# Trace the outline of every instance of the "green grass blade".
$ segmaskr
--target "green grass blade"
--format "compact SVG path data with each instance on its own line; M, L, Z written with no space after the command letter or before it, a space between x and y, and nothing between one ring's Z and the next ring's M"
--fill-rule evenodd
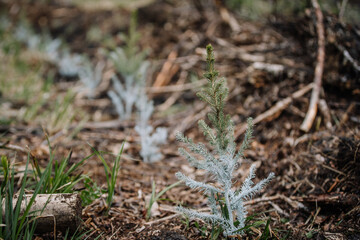
M123 150L125 142L123 142L122 146L115 160L115 162L112 171L111 176L111 180L108 193L108 207L110 208L113 198L113 197L115 190L116 181L120 168L120 163L121 157Z

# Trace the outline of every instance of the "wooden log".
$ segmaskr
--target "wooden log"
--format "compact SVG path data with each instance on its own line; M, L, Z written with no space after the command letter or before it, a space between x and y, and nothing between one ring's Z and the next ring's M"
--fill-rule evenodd
M81 221L81 213L82 213L80 196L77 194L70 193L68 194L38 194L35 198L35 200L32 205L29 212L30 212L29 217L36 217L37 226L35 231L38 233L53 232L59 232L57 231L66 232L68 229L71 234L76 231L80 225ZM27 193L22 200L20 214L24 212L26 208L28 203L33 195ZM17 196L13 198L14 204L17 200ZM4 206L3 211L4 213Z

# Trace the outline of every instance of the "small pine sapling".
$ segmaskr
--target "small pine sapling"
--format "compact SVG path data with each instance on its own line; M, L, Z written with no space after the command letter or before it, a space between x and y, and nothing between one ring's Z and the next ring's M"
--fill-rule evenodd
M55 63L59 60L60 56L60 49L63 43L59 38L53 39L48 32L46 32L40 35L36 34L30 26L29 23L24 21L17 26L14 33L14 37L16 40L25 44L28 50L35 52L37 57L41 57L45 60L50 62Z
M127 75L123 76L124 80L123 84L115 74L112 78L113 85L115 90L108 91L108 95L111 99L116 108L119 118L123 120L130 119L133 109L135 103L140 96L141 89L145 87L145 82L147 69L148 69L149 64L146 60L138 71L132 75Z
M84 61L86 61L84 56L83 56L79 54L72 54L65 50L60 58L57 63L58 70L60 75L64 77L70 78L77 77Z
M138 100L136 104L137 108L138 108L139 112L138 120L135 129L140 136L141 140L141 149L140 154L145 162L154 162L158 161L162 158L162 154L160 152L158 145L166 143L167 137L167 129L162 127L158 127L154 132L154 129L148 122L154 109L153 102L148 100L146 95L144 92Z
M104 62L98 62L94 68L90 61L85 61L82 67L80 68L79 73L79 78L81 82L85 85L89 92L88 91L88 95L89 99L94 97L94 93L96 89L100 83L102 79L102 73L105 66Z
M116 70L121 75L121 80L115 75L111 78L115 89L108 91L108 94L115 106L120 119L125 120L130 118L135 103L140 95L141 89L145 87L146 78L146 74L149 66L149 62L145 60L146 56L146 51L139 51L137 46L140 35L136 31L136 17L134 14L130 24L128 36L125 37L125 48L117 48L109 54L109 57L113 63Z
M270 173L267 178L262 180L254 185L253 180L255 177L255 165L251 166L249 175L238 190L233 190L233 172L241 163L244 151L249 145L252 136L253 126L252 119L248 118L248 127L243 141L239 149L237 149L234 137L234 127L229 115L225 115L224 108L228 94L228 89L224 78L218 78L218 73L214 67L214 57L212 45L208 45L206 49L207 51L207 70L204 76L208 81L207 87L197 94L200 99L210 105L212 111L207 115L210 122L209 126L203 119L198 122L200 128L213 150L208 150L204 143L194 143L192 139L186 137L181 133L177 133L177 140L186 144L190 152L181 147L179 150L180 154L184 156L193 167L205 170L212 175L217 183L213 184L205 183L194 180L180 172L176 173L176 177L180 180L184 181L186 185L193 189L197 189L207 195L208 199L208 205L211 209L211 213L203 213L178 206L177 210L182 213L191 218L198 218L203 220L219 230L223 232L223 235L229 237L242 234L244 229L247 212L243 202L250 199L275 177L273 173ZM200 155L203 159L196 159Z

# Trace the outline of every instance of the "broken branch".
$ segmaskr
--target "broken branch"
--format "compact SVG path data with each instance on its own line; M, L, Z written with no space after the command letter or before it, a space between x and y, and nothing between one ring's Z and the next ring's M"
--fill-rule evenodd
M313 83L307 85L303 88L299 90L294 93L289 97L277 102L275 105L265 112L256 117L253 121L254 125L266 119L268 119L272 117L275 118L287 107L288 107L293 100L302 96L312 89L314 85ZM235 133L235 138L237 138L246 131L247 125L248 124L243 124Z
M324 66L325 52L325 41L323 21L323 15L317 0L312 0L312 4L315 10L317 21L316 25L318 37L318 47L317 62L315 70L314 85L309 106L308 111L302 124L300 127L301 130L308 132L312 125L316 115L317 111L317 107L319 99L320 91L322 83L322 78Z

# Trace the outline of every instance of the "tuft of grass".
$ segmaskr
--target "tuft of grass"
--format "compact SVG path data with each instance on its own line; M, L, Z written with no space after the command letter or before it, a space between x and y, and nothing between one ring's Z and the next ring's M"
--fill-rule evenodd
M77 170L83 166L86 160L92 157L94 153L84 158L78 162L73 164L69 168L69 162L72 155L72 151L68 154L66 158L59 162L54 160L54 154L48 138L47 140L50 154L48 163L46 168L42 171L39 166L38 160L35 158L32 159L32 162L34 170L34 179L36 184L38 184L42 178L45 178L46 180L41 186L39 193L45 193L49 194L56 193L72 193L75 185L87 179L87 176L80 173L75 175L76 170Z
M122 146L116 158L112 167L110 168L106 161L100 152L89 144L93 151L101 161L103 164L106 178L107 186L107 199L106 197L107 210L110 210L112 202L113 202L113 196L114 196L117 177L120 169L120 165L121 157L123 150L125 142L123 142Z
M21 211L21 204L24 200L25 190L27 187L27 183L29 171L28 169L30 157L28 154L25 170L23 171L24 177L22 178L19 189L15 182L15 169L11 165L6 156L1 156L1 164L4 180L1 185L0 192L0 202L4 204L3 210L0 213L0 234L0 238L5 240L22 239L31 239L34 234L36 226L36 218L33 212L29 211L36 197L40 192L41 186L46 180L45 175L41 177L33 189L33 194L23 211Z
M86 160L95 155L94 152L77 163L70 165L70 161L72 153L71 151L61 162L55 161L54 154L49 141L47 137L50 154L49 161L45 169L40 168L38 160L28 154L24 172L17 172L6 156L1 156L0 175L0 203L4 204L0 213L0 239L6 240L21 239L33 239L36 227L36 221L38 213L29 211L35 200L37 195L44 193L50 195L54 193L70 193L75 192L74 187L77 183L86 181L89 177L85 175L74 173L84 164ZM70 239L82 239L87 233L80 229ZM25 204L25 208L21 209L24 200L25 192L31 191L32 195L29 201ZM92 200L98 196L95 192L92 192ZM90 187L91 181L86 184L91 189L97 189ZM33 170L28 169L30 162ZM23 177L18 180L19 173ZM67 232L66 236L69 237Z

